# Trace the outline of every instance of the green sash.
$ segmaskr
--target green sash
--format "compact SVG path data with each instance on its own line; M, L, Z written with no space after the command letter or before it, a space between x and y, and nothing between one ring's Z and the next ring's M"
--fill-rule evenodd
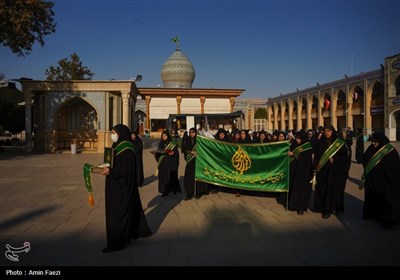
M133 145L134 144L130 141L125 141L121 142L115 149L116 155L117 156L121 153L127 149L129 149L133 151L134 153L135 151Z
M366 177L375 166L390 152L395 148L389 143L388 143L375 153L367 163L361 178L364 183Z
M196 156L191 153L190 153L186 155L186 160L187 164L194 158L196 158L194 157ZM196 149L197 144L196 144L191 151L195 151Z
M317 169L313 171L314 173L314 175L310 183L312 183L312 187L314 188L317 182L316 179L316 173L320 171L323 167L334 154L339 151L341 147L345 144L345 141L343 139L339 138L337 138L328 148L324 153L319 161L317 165Z
M310 142L307 142L299 146L295 149L293 151L293 158L292 156L291 161L293 161L295 157L297 160L301 152L305 152L304 151L312 149L312 146Z
M173 150L177 144L176 141L172 140L167 146L165 149L166 150ZM161 155L158 161L157 169L156 170L154 176L158 176L158 165L159 167L162 161L166 156L166 154L162 154L164 155Z
M337 138L328 148L324 153L318 162L316 172L319 172L333 155L336 154L345 143L345 142L343 139L339 138Z

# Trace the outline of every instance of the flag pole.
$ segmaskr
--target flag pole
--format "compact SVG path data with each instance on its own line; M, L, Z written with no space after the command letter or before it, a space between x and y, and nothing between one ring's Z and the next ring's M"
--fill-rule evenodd
M180 51L180 41L179 36L176 36L170 40L176 44L176 51Z

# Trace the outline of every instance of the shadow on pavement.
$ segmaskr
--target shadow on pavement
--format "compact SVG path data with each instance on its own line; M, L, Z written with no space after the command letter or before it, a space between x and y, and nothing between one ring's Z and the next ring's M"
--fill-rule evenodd
M45 207L38 209L30 211L32 212L25 213L17 217L8 220L1 223L0 226L0 230L2 231L17 225L21 223L23 223L52 211L56 209L55 205L50 207Z

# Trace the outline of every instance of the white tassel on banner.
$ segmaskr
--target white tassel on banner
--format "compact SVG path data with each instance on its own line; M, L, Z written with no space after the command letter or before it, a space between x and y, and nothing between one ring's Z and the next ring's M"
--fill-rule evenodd
M315 188L316 182L316 173L314 173L312 180L309 182L312 184L312 188Z

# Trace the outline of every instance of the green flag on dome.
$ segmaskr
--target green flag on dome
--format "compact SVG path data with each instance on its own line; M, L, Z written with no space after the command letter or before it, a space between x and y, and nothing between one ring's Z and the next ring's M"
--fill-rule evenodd
M179 43L179 36L177 36L173 38L170 40L175 43Z

